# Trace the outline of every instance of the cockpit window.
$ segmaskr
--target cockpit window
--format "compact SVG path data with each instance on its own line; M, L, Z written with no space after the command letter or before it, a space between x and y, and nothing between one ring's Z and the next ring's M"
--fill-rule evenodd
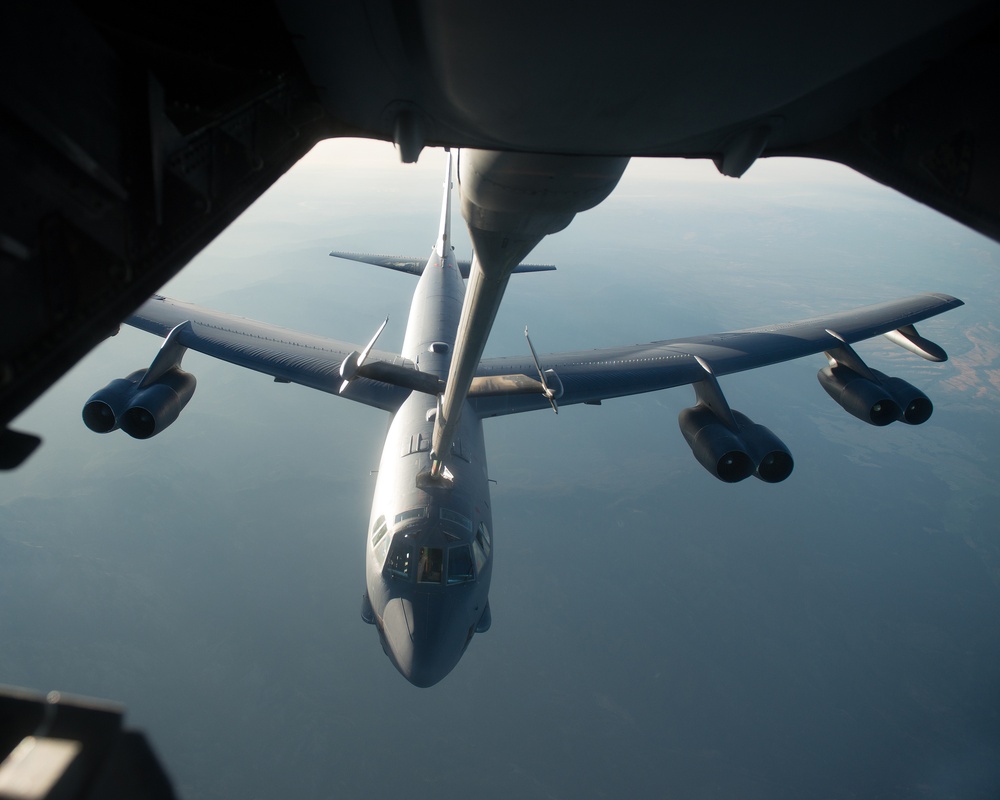
M448 563L447 584L453 584L467 582L474 579L472 556L468 544L449 548L448 554Z
M440 548L424 547L420 547L419 551L418 572L418 583L442 583L443 559L443 550Z
M371 543L377 562L380 564L384 561L388 547L390 538L387 535L388 527L384 516L379 516L374 525Z
M386 568L392 576L403 578L409 578L410 574L410 569L413 558L414 545L411 541L397 537L391 546L386 564Z
M413 519L422 518L427 515L427 507L421 507L408 510L400 513L395 516L395 523L398 524L401 522Z
M456 523L470 532L473 530L472 521L463 515L450 509L442 507L440 510L440 516L442 520L444 520Z
M373 547L377 546L387 532L387 527L384 515L380 516L376 521L372 528L373 533L371 542Z
M487 560L491 549L490 535L485 523L481 523L475 537L474 546L476 567L477 571L481 571L483 566Z

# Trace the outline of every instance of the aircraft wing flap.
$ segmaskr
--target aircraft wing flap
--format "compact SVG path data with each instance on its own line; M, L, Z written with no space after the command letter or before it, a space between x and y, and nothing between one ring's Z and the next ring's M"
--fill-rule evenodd
M842 343L830 331L849 343L861 341L913 324L962 305L961 301L944 294L924 294L843 312L787 323L696 337L629 346L561 353L540 354L541 368L555 370L564 389L558 400L560 406L578 403L595 403L602 400L690 384L702 379L705 373L696 358L702 359L720 376L796 359L834 349ZM530 394L505 394L500 396L470 397L470 402L481 416L486 417L550 408L546 397ZM528 377L537 373L534 363L527 357L483 359L478 372L480 378L498 375L520 375Z
M155 295L125 321L128 325L162 337L179 325L189 323L177 333L177 342L182 346L230 363L270 375L279 381L296 383L336 395L342 381L339 371L340 365L348 353L361 348L353 344L299 332ZM368 405L390 411L396 411L409 394L408 388L362 377L351 383L341 396ZM395 354L373 350L370 358L414 372L413 364Z
M520 394L544 394L544 387L538 380L523 374L509 374L505 375L487 375L473 378L467 397L481 397Z

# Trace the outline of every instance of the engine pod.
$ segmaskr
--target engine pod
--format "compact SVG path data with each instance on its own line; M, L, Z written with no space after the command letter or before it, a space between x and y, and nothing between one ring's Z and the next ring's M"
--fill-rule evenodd
M126 378L116 379L90 397L82 409L82 417L85 424L90 430L99 433L108 433L118 429L120 422L120 418L135 393L136 387L147 371L143 369L132 372Z
M901 418L902 413L898 404L884 387L861 376L849 368L841 365L823 367L818 373L817 377L821 385L836 402L849 413L870 424L877 426L885 426Z
M888 376L876 370L872 370L885 390L890 393L900 409L900 419L907 424L914 425L922 424L928 420L933 412L933 403L922 391L901 378Z
M175 421L192 396L196 386L196 380L194 375L175 367L169 370L155 382L138 391L120 418L120 426L126 433L134 438L143 439L149 438L161 432Z
M709 409L702 405L681 410L678 419L680 429L697 460L713 475L724 482L733 483L741 481L750 476L755 470L755 465L745 448L745 444L714 415Z
M732 410L733 415L741 430L741 437L755 466L754 476L767 483L778 483L788 478L794 467L794 461L788 448L770 429L754 422L740 412Z

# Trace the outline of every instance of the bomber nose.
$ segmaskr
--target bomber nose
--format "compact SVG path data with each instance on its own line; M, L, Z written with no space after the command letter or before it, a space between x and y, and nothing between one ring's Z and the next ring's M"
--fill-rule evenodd
M387 647L387 654L401 674L411 683L419 687L429 687L439 682L453 669L461 654L461 647L457 650L447 634L451 626L442 617L443 609L438 607L434 597L418 596L413 602L408 598L394 598L387 603L383 616L383 632Z

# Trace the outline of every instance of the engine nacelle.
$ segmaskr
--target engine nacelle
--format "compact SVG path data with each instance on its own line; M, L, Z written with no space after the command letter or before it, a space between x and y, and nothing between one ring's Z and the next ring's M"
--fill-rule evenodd
M754 476L770 484L780 482L788 478L794 467L794 461L788 448L770 429L754 422L740 412L733 410L732 414L741 428L741 437L748 453L755 466Z
M730 430L705 406L700 405L681 410L678 419L679 426L684 437L696 458L709 472L722 481L733 483L743 480L755 472L755 463L747 452L745 443Z
M752 474L761 480L770 483L782 482L792 473L794 462L789 450L780 439L767 428L754 422L738 411L731 411L739 429L738 434L726 426L707 406L700 404L681 411L678 421L684 437L698 461L718 479L731 483L741 481Z
M871 370L879 379L882 385L891 395L900 409L900 419L907 424L916 425L922 424L928 420L933 412L933 405L929 398L919 389L900 378L888 376L876 370Z
M829 395L843 408L849 413L870 424L877 426L887 425L902 417L902 410L888 389L861 376L849 368L841 365L823 367L816 375L820 383Z
M83 420L89 429L98 433L109 433L119 428L121 416L135 393L136 386L147 371L142 369L133 372L125 378L113 380L105 387L92 395L85 404L82 413Z
M126 433L134 438L143 439L149 438L161 432L176 420L180 413L190 400L196 387L196 379L194 375L184 371L177 367L173 367L165 372L157 381L145 387L137 392L119 418L119 425Z

